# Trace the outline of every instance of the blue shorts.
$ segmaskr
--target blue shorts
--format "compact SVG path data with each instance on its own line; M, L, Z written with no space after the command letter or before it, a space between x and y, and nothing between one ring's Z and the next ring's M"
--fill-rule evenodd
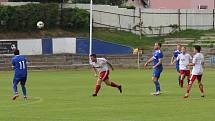
M25 85L26 83L27 77L14 77L13 82L13 84L18 85L19 81L21 85Z
M153 69L153 77L159 78L162 72L163 68L157 68Z

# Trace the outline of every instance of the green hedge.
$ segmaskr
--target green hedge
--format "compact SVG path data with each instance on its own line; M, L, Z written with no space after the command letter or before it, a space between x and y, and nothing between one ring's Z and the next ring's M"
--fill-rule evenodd
M43 21L45 24L45 28L43 29L61 28L69 30L81 29L86 27L88 26L88 22L89 14L87 11L78 9L77 8L73 9L63 9L62 12L62 16L60 13L59 5L57 4L30 4L26 5L13 7L9 6L0 6L0 31L29 31L38 30L36 24L39 21Z
M62 22L61 27L62 25L63 29L67 30L80 29L86 29L89 25L89 13L87 11L78 9L79 8L75 8L73 9L69 8L67 9L63 9L62 12L63 13L62 18Z

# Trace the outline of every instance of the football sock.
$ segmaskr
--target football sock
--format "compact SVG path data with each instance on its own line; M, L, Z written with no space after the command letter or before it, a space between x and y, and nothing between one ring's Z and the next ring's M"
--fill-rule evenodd
M101 87L101 85L96 85L95 94L99 94L98 93Z
M111 82L111 87L119 87L119 85L115 84L117 83Z
M180 87L183 87L183 80L180 80Z
M190 92L192 85L193 84L189 84L187 87L187 93L191 93Z
M200 83L199 88L202 94L203 92L204 94L203 85L204 84L201 84Z
M24 98L27 94L26 87L24 86L22 86L22 90Z
M14 95L18 94L17 85L15 84L13 84L13 87Z
M156 92L160 91L160 84L158 80L154 81L154 82L156 90Z

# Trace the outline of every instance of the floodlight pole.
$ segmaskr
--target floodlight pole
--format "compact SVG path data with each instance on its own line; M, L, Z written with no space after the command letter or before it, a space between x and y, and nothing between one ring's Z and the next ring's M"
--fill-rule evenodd
M93 22L93 0L91 0L90 3L90 38L89 51L89 55L93 54L92 53L92 36Z

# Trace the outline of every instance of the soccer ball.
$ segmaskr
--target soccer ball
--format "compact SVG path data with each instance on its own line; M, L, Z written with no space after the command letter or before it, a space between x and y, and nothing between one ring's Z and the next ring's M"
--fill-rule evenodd
M13 43L11 46L11 50L16 50L16 47Z
M37 27L40 29L42 29L44 26L45 25L43 21L38 21L37 23Z

